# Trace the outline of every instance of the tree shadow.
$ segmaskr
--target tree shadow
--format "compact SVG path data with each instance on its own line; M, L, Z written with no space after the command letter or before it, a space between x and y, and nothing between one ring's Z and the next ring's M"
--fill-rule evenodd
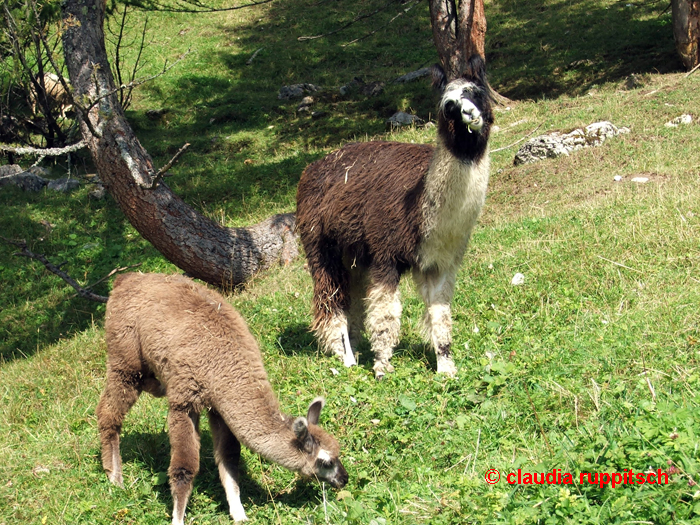
M513 99L532 98L555 98L562 95L574 96L584 94L597 84L622 81L632 74L672 72L682 70L682 64L676 53L671 26L671 11L665 12L666 4L620 2L605 5L593 0L570 2L566 0L553 0L543 3L519 2L512 0L496 0L487 7L488 28L486 54L492 81L499 92Z
M84 191L68 195L54 195L48 192L30 193L14 188L3 188L1 200L4 204L0 225L4 237L11 239L26 239L31 252L45 255L50 261L85 286L97 282L115 268L140 262L149 257L160 257L157 251L148 244L145 249L141 244L129 239L128 223L111 198L96 202L89 199ZM0 241L0 278L2 282L4 307L0 313L0 362L34 355L38 350L86 330L104 314L104 304L86 300L76 295L73 289L58 277L50 273L40 262L12 255L18 251L14 246ZM100 295L108 295L110 286L107 280L90 289Z

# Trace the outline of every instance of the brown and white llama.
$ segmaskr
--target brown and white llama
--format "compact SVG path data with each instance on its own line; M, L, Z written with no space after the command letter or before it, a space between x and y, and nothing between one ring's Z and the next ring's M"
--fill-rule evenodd
M442 69L434 65L433 83L440 89L436 146L378 141L349 144L307 167L299 182L297 196L297 224L314 283L313 328L321 346L326 352L340 356L347 367L356 364L353 347L361 331L366 327L375 357L374 369L377 379L394 370L389 361L399 339L401 307L398 287L401 274L410 269L426 306L424 321L425 335L437 353L437 372L455 376L456 370L451 354L451 306L456 276L477 218L484 203L489 175L488 133L493 122L492 97L481 57L473 56L463 77L448 82Z
M257 344L239 313L219 294L182 276L136 273L119 276L107 304L105 328L108 352L106 386L96 409L102 449L102 462L111 482L120 486L123 482L119 437L124 418L143 390L158 397L166 395L169 406L168 423L171 448L169 476L173 500L172 524L182 525L186 506L199 465L199 414L207 409L213 439L215 459L230 508L230 515L236 521L246 520L246 515L240 500L239 475L240 443L264 457L304 476L318 479L338 488L347 484L348 476L339 458L339 445L335 438L317 426L324 401L319 397L310 404L306 417L293 418L282 413L267 377Z

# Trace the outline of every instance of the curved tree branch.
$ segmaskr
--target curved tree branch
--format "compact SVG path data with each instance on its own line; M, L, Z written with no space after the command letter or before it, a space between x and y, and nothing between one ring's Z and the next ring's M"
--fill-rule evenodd
M63 40L65 59L76 100L98 101L84 117L91 124L81 121L81 130L101 179L132 225L169 260L192 276L217 286L234 287L243 284L259 271L280 262L289 262L298 252L294 229L294 214L277 215L249 228L225 228L195 211L163 183L153 186L154 171L153 161L136 137L125 117L116 95L117 91L106 54L103 29L104 3L91 0L65 0L62 7L64 27Z

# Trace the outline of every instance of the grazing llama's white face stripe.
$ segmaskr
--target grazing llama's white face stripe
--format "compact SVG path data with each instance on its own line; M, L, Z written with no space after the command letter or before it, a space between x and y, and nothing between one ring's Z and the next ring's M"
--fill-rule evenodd
M446 88L440 103L440 110L444 111L447 104L451 102L459 105L461 109L461 114L463 122L467 125L469 130L479 131L483 126L483 118L479 110L474 103L464 96L465 91L469 93L477 92L479 88L475 83L460 79L450 83Z
M317 458L322 461L325 462L331 462L332 460L331 456L330 455L326 450L322 449L318 452Z

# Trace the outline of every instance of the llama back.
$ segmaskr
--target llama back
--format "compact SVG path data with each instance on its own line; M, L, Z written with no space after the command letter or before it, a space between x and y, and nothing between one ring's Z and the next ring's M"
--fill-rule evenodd
M425 176L428 172L434 148L430 145L389 142L366 142L349 144L306 168L299 183L297 197L297 221L299 231L314 231L332 238L339 244L359 250L366 248L374 255L381 254L391 260L395 254L407 254L420 236L421 204ZM363 258L371 255L360 252L345 254L363 265ZM387 253L387 247L391 247L391 254Z
M119 360L140 360L145 374L154 374L168 389L169 400L178 394L171 392L172 384L184 389L183 396L196 392L200 398L201 408L213 406L214 391L223 386L246 393L250 387L268 394L254 401L254 406L247 405L241 415L258 409L257 404L266 410L277 409L278 403L271 390L258 346L242 316L219 294L180 275L140 274L134 273L118 276L107 306L105 326L109 365L117 365ZM267 387L258 388L257 383ZM239 400L242 406L246 400Z

